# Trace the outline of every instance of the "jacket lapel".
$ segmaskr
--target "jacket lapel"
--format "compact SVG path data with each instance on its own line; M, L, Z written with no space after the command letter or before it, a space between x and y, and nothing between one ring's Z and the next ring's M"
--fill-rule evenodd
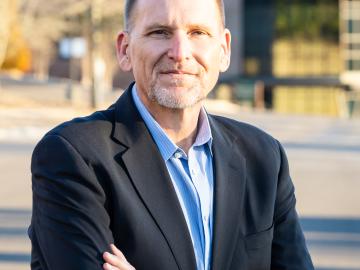
M213 137L214 167L215 190L214 201L214 221L213 240L212 263L212 270L225 270L229 269L235 247L239 237L240 229L240 224L243 223L242 217L243 211L244 195L246 180L246 160L240 151L235 138L231 134L225 127L221 127L213 117L210 117L210 121Z
M122 144L126 146L127 150L119 155L128 172L133 183L142 199L168 243L171 250L180 269L185 270L196 269L196 262L191 239L183 213L174 188L165 164L157 147L146 127L133 102L131 95L132 84L115 105L116 121L113 133L113 138Z

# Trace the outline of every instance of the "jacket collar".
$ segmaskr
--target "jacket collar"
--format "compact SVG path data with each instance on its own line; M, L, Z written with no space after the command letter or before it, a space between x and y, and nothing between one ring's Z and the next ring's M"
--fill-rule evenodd
M132 83L115 104L115 123L113 133L113 139L127 148L124 152L119 153L119 157L129 173L130 178L154 219L163 235L167 241L180 270L196 269L196 262L191 239L183 213L163 159L145 124L135 106L131 95ZM213 140L212 148L214 156L214 226L212 256L212 270L225 270L229 268L237 240L239 237L245 187L246 161L236 143L236 139L229 130L218 121L215 117L209 116Z
M231 131L224 126L214 117L210 117L210 124L212 129L213 135L214 169L214 177L215 181L214 188L214 224L212 262L211 270L225 270L229 269L237 242L240 236L240 230L241 224L244 224L244 213L243 209L244 201L244 196L246 184L246 160L241 151L241 145Z
M119 161L119 166L122 162L127 170L134 185L167 242L171 250L180 270L196 269L196 262L191 239L183 213L170 177L163 159L145 124L142 119L133 102L131 95L132 84L130 86L120 98L115 105L115 124L113 132L113 138L127 148L124 152L118 154L115 159Z

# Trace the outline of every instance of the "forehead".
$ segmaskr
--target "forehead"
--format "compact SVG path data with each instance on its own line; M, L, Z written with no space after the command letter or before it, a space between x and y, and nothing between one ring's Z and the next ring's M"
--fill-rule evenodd
M134 26L145 27L152 24L159 24L173 26L172 27L190 25L204 25L208 27L219 27L221 24L221 18L219 9L215 0L137 0L133 12L133 22Z

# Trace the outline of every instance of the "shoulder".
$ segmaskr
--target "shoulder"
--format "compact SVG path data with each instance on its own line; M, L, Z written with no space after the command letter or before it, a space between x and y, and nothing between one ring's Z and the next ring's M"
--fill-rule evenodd
M95 112L88 116L78 117L60 124L48 132L45 136L50 135L57 135L66 137L70 139L73 137L86 136L86 134L90 135L95 136L100 133L104 133L108 132L111 128L114 121L114 110L111 106L109 109Z
M279 141L263 130L257 127L247 123L228 118L220 116L214 115L210 115L210 120L216 128L219 128L222 132L227 134L235 139L236 141L241 142L247 145L262 146L267 146L272 148L278 152L279 146Z
M46 133L42 139L38 143L35 149L42 148L51 148L52 151L56 150L55 145L58 145L57 149L63 145L66 145L78 151L82 152L90 146L95 149L101 146L111 135L115 119L114 107L109 108L101 111L97 111L88 116L78 117L60 124Z

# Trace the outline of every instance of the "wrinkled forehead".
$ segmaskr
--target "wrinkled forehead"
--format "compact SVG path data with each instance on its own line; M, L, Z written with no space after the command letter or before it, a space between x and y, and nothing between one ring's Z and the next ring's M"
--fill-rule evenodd
M191 25L204 25L210 28L217 28L222 27L220 11L215 0L148 0L137 0L132 12L131 19L132 28L138 26L142 27L154 24L167 25L171 27Z

